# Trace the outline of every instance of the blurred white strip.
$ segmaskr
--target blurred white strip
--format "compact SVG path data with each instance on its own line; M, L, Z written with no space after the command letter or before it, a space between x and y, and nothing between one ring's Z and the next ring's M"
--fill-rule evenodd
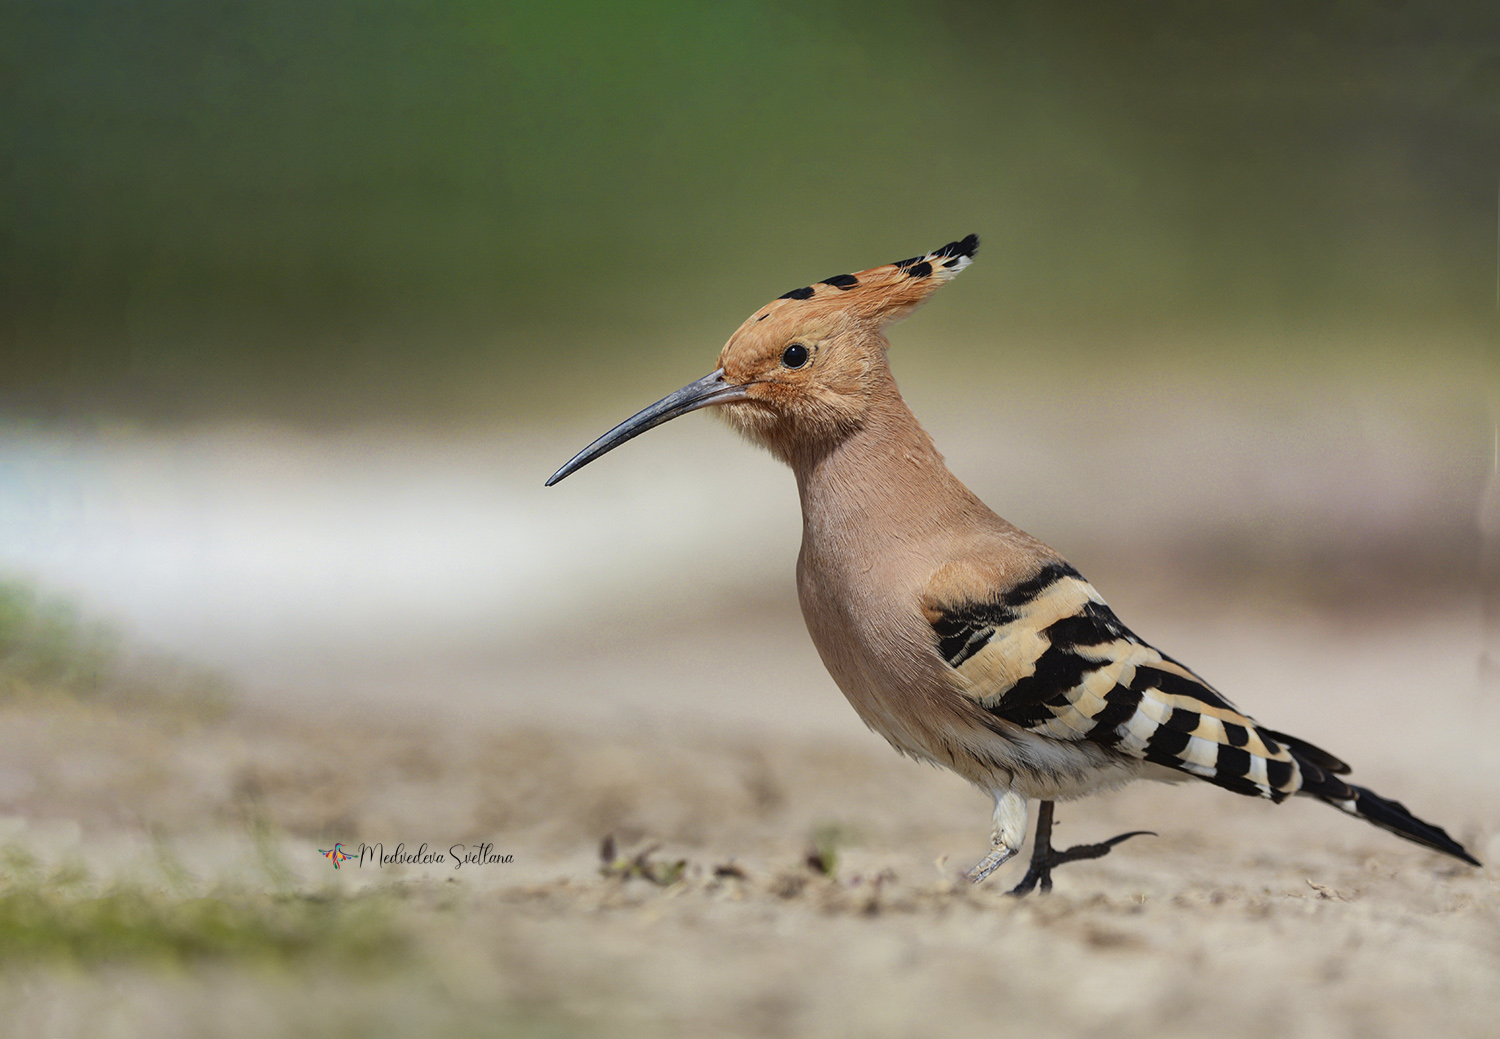
M169 438L80 439L41 435L11 435L0 449L0 571L27 576L122 621L149 641L236 670L265 654L349 645L380 655L422 642L480 638L515 643L571 617L586 626L609 601L649 602L665 588L707 583L709 592L745 575L746 563L780 542L788 573L798 531L794 487L769 459L755 459L727 432L700 418L656 434L655 452L622 450L549 490L541 482L592 433L580 428L571 439L409 438L390 433L322 440L255 428ZM736 456L734 466L716 464L710 444Z
M579 656L624 613L681 617L763 587L790 593L800 522L792 477L707 416L689 416L630 443L548 490L542 481L619 415L552 428L457 436L394 430L327 438L263 428L234 428L169 436L12 433L0 438L0 572L22 574L122 622L142 639L246 676L284 674L299 655L304 679L325 657L379 663L475 652L537 664ZM1181 534L1218 530L1253 539L1450 529L1472 520L1489 457L1474 434L1481 403L1397 388L1330 396L1305 387L1297 398L1144 400L1138 387L1059 411L1039 398L991 417L978 400L965 407L951 388L911 394L957 472L1003 514L1074 555L1091 546L1116 554Z

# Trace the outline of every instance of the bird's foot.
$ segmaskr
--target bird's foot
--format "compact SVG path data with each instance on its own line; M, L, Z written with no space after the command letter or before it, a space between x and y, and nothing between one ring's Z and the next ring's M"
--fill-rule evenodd
M1041 849L1042 854L1034 855L1027 872L1020 883L1008 893L1013 896L1023 896L1038 888L1042 892L1048 892L1052 889L1051 870L1056 866L1069 862L1103 857L1116 845L1134 836L1146 835L1157 836L1153 831L1131 831L1099 843L1074 846L1063 850Z
M1006 862L1016 854L1016 849L997 843L991 852L972 869L967 874L968 879L975 884L982 882L998 867Z

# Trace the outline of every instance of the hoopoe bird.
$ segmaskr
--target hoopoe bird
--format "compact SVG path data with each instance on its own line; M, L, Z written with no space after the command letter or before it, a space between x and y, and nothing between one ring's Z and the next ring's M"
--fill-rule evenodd
M1228 790L1281 803L1293 794L1313 797L1403 837L1476 866L1480 864L1441 828L1416 818L1404 806L1339 778L1350 770L1342 760L1308 742L1258 725L1202 678L1127 629L1091 585L1053 549L994 514L954 476L900 395L888 364L884 325L905 315L971 263L980 242L973 234L930 253L792 290L753 313L724 345L716 369L621 423L578 453L546 482L549 487L624 442L671 419L709 407L794 470L804 521L796 572L800 604L809 633L828 671L863 721L902 754L951 769L994 798L992 849L967 875L978 883L1022 850L1030 800L1040 802L1032 858L1014 894L1051 890L1051 869L1066 862L1100 857L1139 830L1097 844L1052 848L1053 805L1140 778L1175 780L1197 777Z

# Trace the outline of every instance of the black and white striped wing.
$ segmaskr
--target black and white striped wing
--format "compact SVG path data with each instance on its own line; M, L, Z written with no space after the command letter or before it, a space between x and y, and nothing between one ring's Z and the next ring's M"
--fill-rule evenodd
M1035 577L990 600L943 606L929 612L939 652L961 677L963 690L993 715L1029 731L1061 741L1092 741L1127 755L1186 772L1236 792L1281 801L1301 788L1301 770L1292 748L1327 771L1344 772L1348 767L1326 752L1258 726L1191 671L1139 639L1122 624L1098 594L1072 567L1058 563L1044 567Z

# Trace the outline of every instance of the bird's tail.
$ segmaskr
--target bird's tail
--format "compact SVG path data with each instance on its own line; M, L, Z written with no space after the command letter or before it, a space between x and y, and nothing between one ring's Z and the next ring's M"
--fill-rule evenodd
M1413 842L1454 857L1475 866L1482 865L1460 844L1451 838L1444 829L1417 818L1399 802L1381 797L1368 789L1345 782L1302 754L1295 745L1290 750L1298 762L1302 773L1302 784L1298 793L1315 797L1339 809Z

